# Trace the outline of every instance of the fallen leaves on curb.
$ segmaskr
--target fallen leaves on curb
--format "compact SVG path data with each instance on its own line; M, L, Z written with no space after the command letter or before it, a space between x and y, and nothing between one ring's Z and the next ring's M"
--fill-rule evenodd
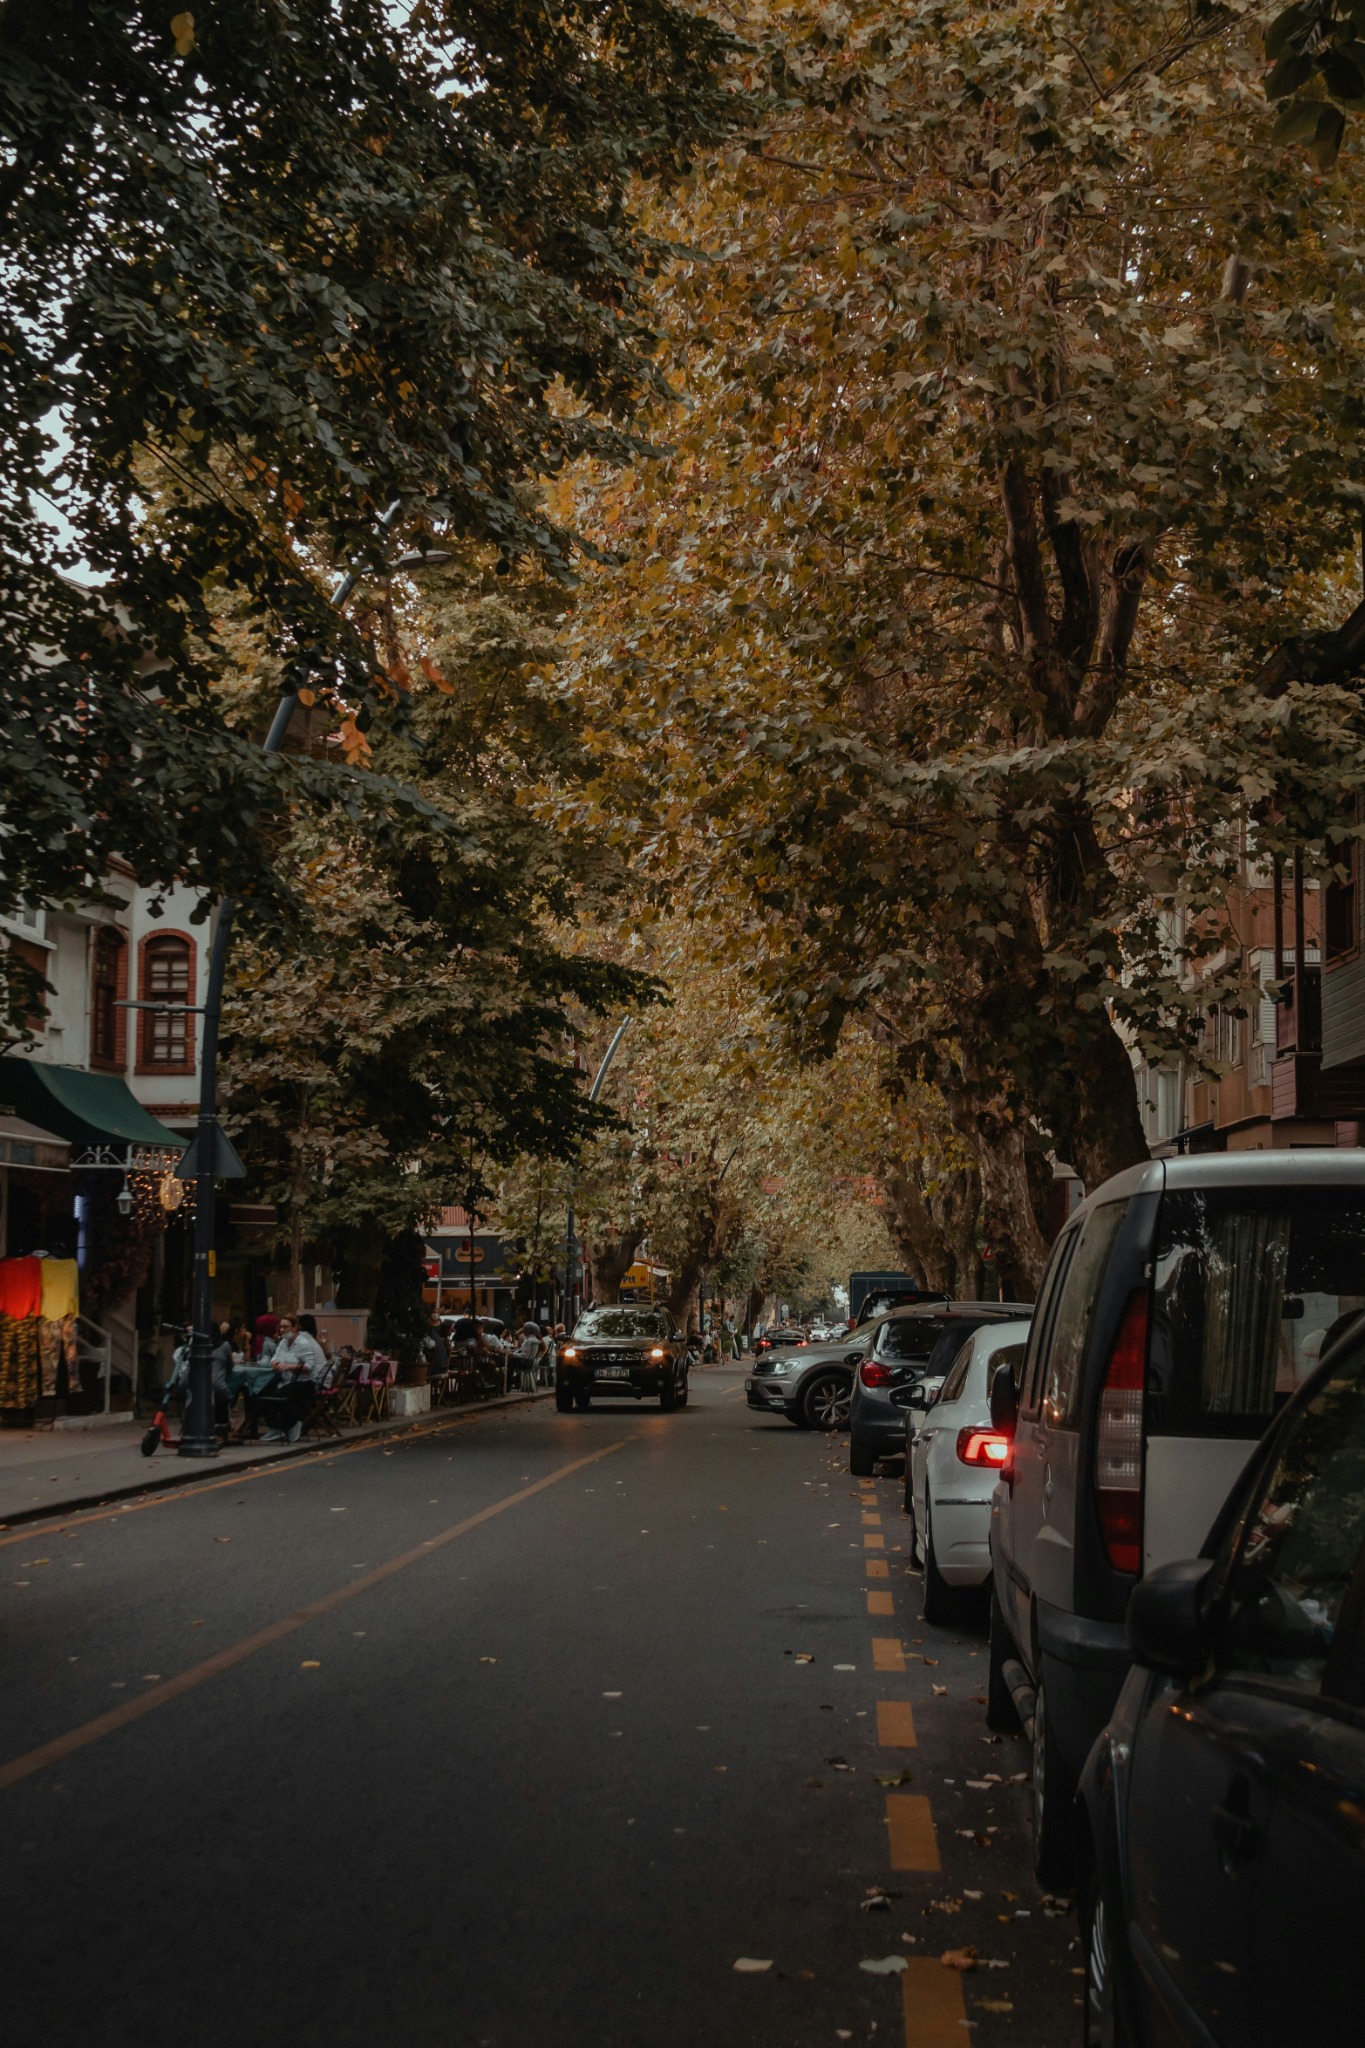
M759 1959L742 1956L736 1960L732 1966L734 1972L742 1974L756 1974L765 1973L772 1968L772 1959Z
M1005 1999L983 1999L977 2000L977 2009L985 2012L1006 2014L1013 2012L1014 2008L1012 2001Z
M975 1970L977 1966L977 1951L973 1945L944 1951L939 1958L940 1963L946 1967L965 1973Z
M931 1685L931 1691L934 1696L945 1696L948 1692L948 1686L935 1683Z

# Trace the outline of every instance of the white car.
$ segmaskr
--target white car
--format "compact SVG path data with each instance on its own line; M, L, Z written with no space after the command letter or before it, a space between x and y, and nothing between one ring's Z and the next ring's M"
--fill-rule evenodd
M990 1535L992 1495L1010 1448L1010 1437L994 1428L989 1408L992 1377L1002 1363L1020 1370L1031 1324L1022 1319L985 1325L963 1344L919 1427L906 1460L904 1506L912 1521L912 1556L923 1565L923 1610L926 1621L945 1624L957 1619L972 1591L987 1584L991 1576Z

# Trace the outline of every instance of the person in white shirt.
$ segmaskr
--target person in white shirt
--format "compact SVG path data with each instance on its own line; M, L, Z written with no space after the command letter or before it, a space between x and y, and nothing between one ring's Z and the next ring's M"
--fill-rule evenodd
M275 1376L258 1397L256 1407L265 1406L273 1417L278 1414L280 1425L265 1432L263 1442L297 1441L302 1432L303 1420L314 1399L314 1385L321 1383L327 1368L326 1354L316 1335L316 1325L312 1316L281 1315L278 1339L272 1360Z

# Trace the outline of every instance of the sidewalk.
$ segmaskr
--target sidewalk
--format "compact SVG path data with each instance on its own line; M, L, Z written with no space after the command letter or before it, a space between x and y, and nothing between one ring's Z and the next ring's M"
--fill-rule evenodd
M343 1430L339 1438L306 1437L295 1445L255 1443L225 1447L215 1459L181 1460L173 1449L159 1448L151 1458L143 1458L140 1447L148 1418L83 1430L0 1430L0 1528L133 1496L196 1483L229 1472L331 1451L368 1438L425 1428L454 1418L523 1405L550 1397L552 1388L530 1395L518 1393L457 1406L445 1406L426 1416L396 1418Z

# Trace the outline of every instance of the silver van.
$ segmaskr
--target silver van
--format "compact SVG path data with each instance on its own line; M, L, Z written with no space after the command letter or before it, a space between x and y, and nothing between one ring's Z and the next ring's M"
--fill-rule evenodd
M1021 1720L1032 1738L1034 1855L1041 1880L1060 1885L1070 1877L1073 1794L1089 1748L1110 1716L1130 1660L1124 1623L1129 1591L1140 1576L1165 1561L1194 1556L1265 1429L1315 1364L1338 1324L1365 1305L1365 1152L1306 1148L1150 1162L1111 1179L1079 1206L1052 1250L1018 1378L1002 1368L992 1389L992 1420L1013 1435L1009 1459L991 1503L992 1606L988 1719L999 1728Z

